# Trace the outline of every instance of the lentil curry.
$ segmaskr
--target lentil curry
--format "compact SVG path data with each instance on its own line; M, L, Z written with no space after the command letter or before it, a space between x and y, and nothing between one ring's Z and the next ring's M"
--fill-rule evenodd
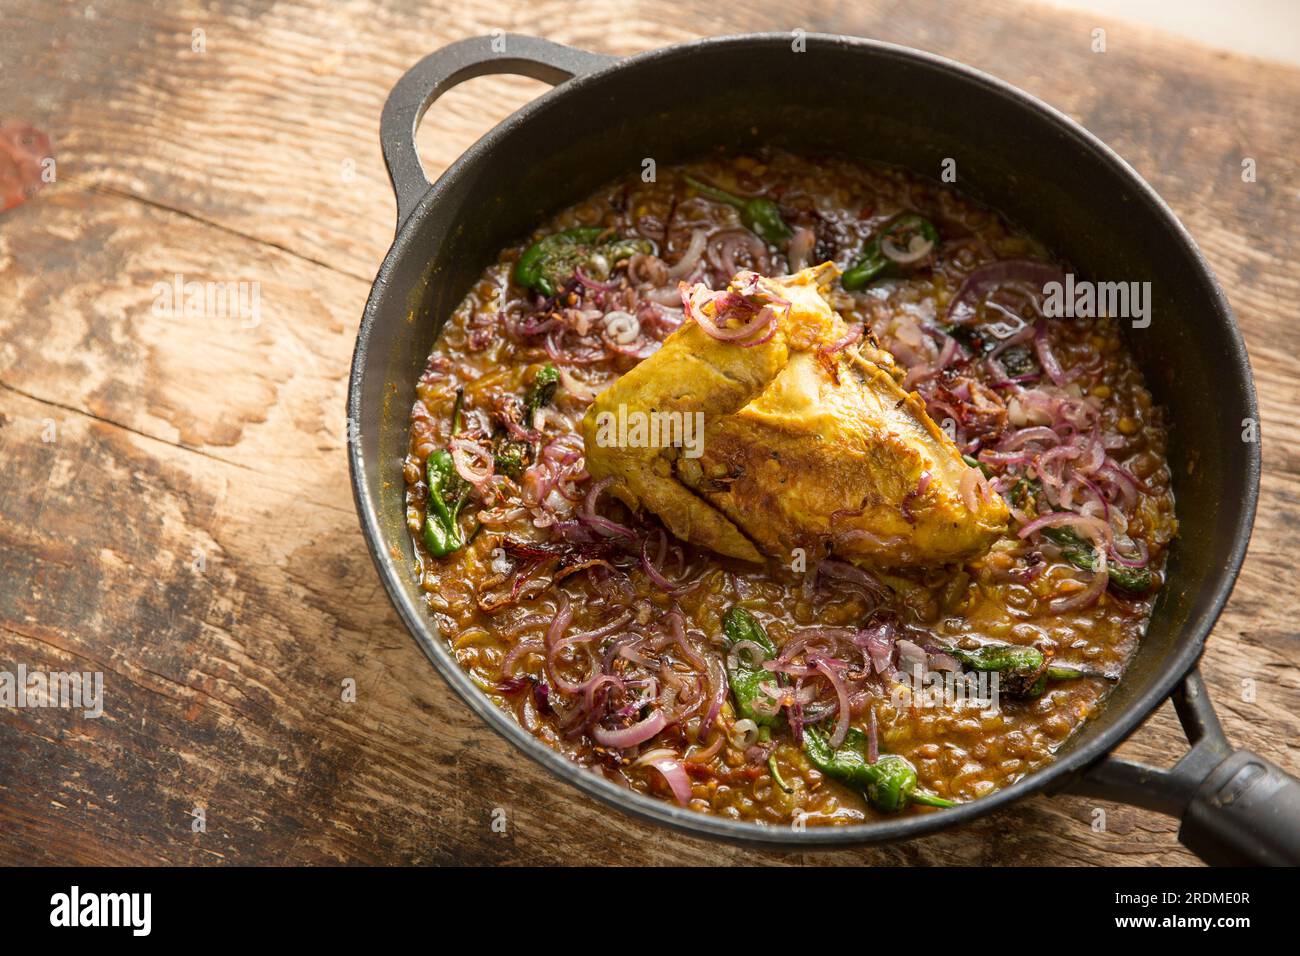
M836 158L770 153L723 155L611 185L557 216L489 267L444 327L417 387L405 471L408 518L429 610L456 658L484 693L548 746L616 783L711 814L776 825L854 823L893 813L933 813L1004 787L1038 767L1099 707L1144 634L1175 525L1162 421L1113 320L1049 317L1044 291L1066 271L1038 242L953 190L899 170ZM816 351L825 381L839 385L847 355L869 364L927 431L928 460L906 449L845 480L910 484L890 506L915 528L921 503L943 499L992 516L997 526L961 555L927 563L919 550L892 561L837 547L836 529L863 513L867 500L832 500L839 478L786 470L821 514L818 534L799 528L794 547L748 560L706 542L669 508L644 507L615 470L597 479L588 415L599 396L644 363L636 382L689 376L683 355L650 378L651 357L691 336L731 359L763 354L780 322L793 323L783 276L814 275L825 310L846 334ZM751 548L749 504L721 518ZM692 508L724 491L734 472L692 497ZM936 465L905 471L945 456L953 482L945 490Z

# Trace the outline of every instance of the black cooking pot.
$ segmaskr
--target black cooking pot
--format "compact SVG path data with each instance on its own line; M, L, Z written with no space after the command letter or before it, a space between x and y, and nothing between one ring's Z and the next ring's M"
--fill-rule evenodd
M1192 240L1157 194L1111 150L1063 115L1005 83L948 60L896 46L846 37L808 35L800 53L788 34L706 39L618 60L515 34L461 40L423 59L396 83L382 114L382 148L397 195L397 236L376 278L358 335L348 401L351 475L364 534L387 591L407 627L446 681L494 729L557 776L615 807L689 832L748 843L800 848L895 841L956 825L1036 792L1068 791L1123 801L1182 818L1180 840L1210 862L1300 863L1300 782L1263 758L1228 746L1196 668L1205 641L1232 588L1248 544L1258 493L1260 450L1242 431L1258 418L1251 370L1228 303ZM823 150L900 165L937 178L944 159L955 159L958 188L1008 215L1090 276L1152 282L1152 324L1127 336L1155 396L1169 413L1171 466L1181 528L1146 638L1126 674L1099 713L1063 746L1055 761L1004 790L949 810L843 827L778 828L704 815L621 788L573 764L535 739L478 691L447 650L422 602L405 521L402 472L414 386L443 322L502 248L527 236L537 223L613 178L639 174L647 157L661 165L690 158L722 143L739 149L765 144L812 152ZM429 104L460 81L490 73L521 74L559 85L493 128L430 186L415 150L415 129ZM1171 695L1192 747L1174 769L1164 772L1107 755Z

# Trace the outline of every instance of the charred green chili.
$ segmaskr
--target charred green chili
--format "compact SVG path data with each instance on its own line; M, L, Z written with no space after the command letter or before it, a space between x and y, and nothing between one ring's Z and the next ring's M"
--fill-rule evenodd
M1071 528L1042 528L1041 534L1060 548L1062 557L1077 568L1094 573L1099 565L1094 545ZM1108 586L1132 595L1141 595L1150 592L1154 584L1154 577L1148 568L1131 568L1112 562L1108 562ZM1017 507L1024 508L1030 500L1036 500L1042 487L1037 480L1022 476L1010 490L1007 496ZM978 465L988 476L989 472L984 465L963 454L968 464Z
M533 459L534 450L528 441L509 438L504 429L498 429L493 438L494 470L517 481ZM537 372L522 401L521 422L524 428L531 429L538 410L552 402L559 386L559 372L554 365L547 363Z
M559 372L553 364L546 363L536 374L525 395L523 421L524 427L532 429L536 411L552 402L557 391L560 379Z
M578 227L547 235L527 248L516 263L513 277L519 285L531 288L545 296L553 296L572 280L579 269L592 278L605 280L615 264L639 253L653 254L654 245L647 239L612 239L602 243L597 241L609 230L603 227Z
M999 347L999 339L983 333L976 324L939 324L940 331L956 340L975 356L988 355ZM1040 373L1041 369L1031 350L1022 345L1014 345L1006 348L998 354L997 359L1009 377L1016 378Z
M1095 546L1070 528L1044 528L1041 533L1060 547L1063 558L1080 569L1095 573L1099 564ZM1153 587L1153 577L1149 568L1130 568L1108 561L1108 583L1125 592L1136 595L1148 593Z
M762 663L776 657L777 650L764 628L750 612L734 604L723 615L724 642L728 650L727 673L735 710L740 717L751 719L760 727L776 727L783 721L780 713L766 714L755 709L756 700L767 697L760 688L762 684L774 681L776 676L763 668ZM742 643L747 644L740 652L730 653L735 646Z
M450 454L445 450L439 449L430 454L427 463L428 501L423 537L426 548L434 557L442 557L462 548L465 542L458 523L459 513L467 499L468 487L456 472Z
M922 249L927 253L939 240L939 233L930 221L916 214L906 212L891 219L866 243L860 256L841 278L843 288L848 291L859 291L878 278L895 278L904 275L926 260L926 254L902 256L888 254L881 243L888 243L892 248L908 250L915 248Z
M423 538L427 550L435 557L442 557L462 548L466 542L459 526L459 513L468 499L470 487L456 471L451 455L447 450L439 449L430 454L426 464L428 492ZM460 431L464 389L457 391L452 413L451 432L454 436Z
M772 246L780 246L791 238L792 231L782 217L777 203L769 199L760 197L745 199L699 181L690 176L685 176L686 182L698 192L711 199L730 205L739 210L742 224Z
M504 429L500 429L493 435L493 447L494 469L496 473L505 475L515 481L520 480L524 471L531 462L531 453L527 442L508 437Z
M843 743L837 748L832 748L826 735L815 728L804 728L804 749L811 762L822 773L862 791L872 807L884 812L898 812L910 803L946 808L956 806L955 802L919 789L916 770L907 759L899 755L883 754L873 763L867 759L867 736L855 728L849 730Z
M1037 697L1043 694L1049 680L1058 681L1071 680L1087 677L1110 677L1102 673L1066 665L1048 664L1044 654L1035 647L1004 644L989 644L973 650L966 650L954 647L945 649L945 653L973 670L987 672L997 672L1008 693L1018 697Z

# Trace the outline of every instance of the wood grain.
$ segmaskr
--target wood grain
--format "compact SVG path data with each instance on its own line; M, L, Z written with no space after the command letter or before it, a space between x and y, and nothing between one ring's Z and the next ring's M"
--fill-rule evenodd
M1080 798L1033 799L964 828L904 845L807 856L753 852L676 836L609 812L522 761L445 690L388 607L356 526L343 456L343 401L352 341L371 278L391 237L393 206L377 145L378 113L389 87L414 59L449 40L504 28L621 54L710 34L797 28L872 36L948 55L1005 78L1079 119L1127 158L1169 201L1207 254L1239 314L1260 389L1265 468L1261 513L1245 570L1202 666L1231 739L1299 771L1300 685L1296 670L1300 501L1300 332L1291 313L1300 295L1295 259L1300 207L1300 72L1192 47L1125 24L991 0L966 5L692 0L403 2L79 3L9 0L0 15L3 110L50 131L57 147L58 183L0 219L0 669L99 670L105 674L105 716L97 721L53 709L0 709L0 862L152 863L409 862L436 863L1044 863L1153 865L1190 862L1168 818L1108 804L1106 830L1093 830L1093 804ZM440 100L421 131L422 156L434 176L489 127L543 88L520 78L481 78ZM179 274L187 280L260 283L258 322L157 309L157 288ZM1122 751L1167 766L1185 745L1167 706ZM1093 28L1107 29L1107 53L1090 52ZM1258 182L1241 181L1242 158L1256 159ZM490 826L498 807L507 814L504 834ZM206 832L193 830L194 808L204 808ZM344 681L356 681L357 701L343 700Z

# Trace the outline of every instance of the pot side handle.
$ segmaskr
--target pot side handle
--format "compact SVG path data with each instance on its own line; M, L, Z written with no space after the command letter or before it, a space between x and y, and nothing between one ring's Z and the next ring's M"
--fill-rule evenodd
M1090 766L1068 792L1119 801L1181 818L1179 840L1208 864L1224 866L1260 865L1277 866L1300 866L1300 780L1268 760L1247 750L1234 750L1227 741L1198 669L1194 667L1171 697L1191 747L1186 755L1168 771L1109 756Z
M397 200L397 226L399 230L431 185L419 158L415 142L416 130L426 111L439 96L465 80L488 74L518 74L556 85L574 77L590 73L617 61L616 57L589 52L524 35L500 33L456 41L428 55L408 70L393 87L383 108L380 125L381 147Z

